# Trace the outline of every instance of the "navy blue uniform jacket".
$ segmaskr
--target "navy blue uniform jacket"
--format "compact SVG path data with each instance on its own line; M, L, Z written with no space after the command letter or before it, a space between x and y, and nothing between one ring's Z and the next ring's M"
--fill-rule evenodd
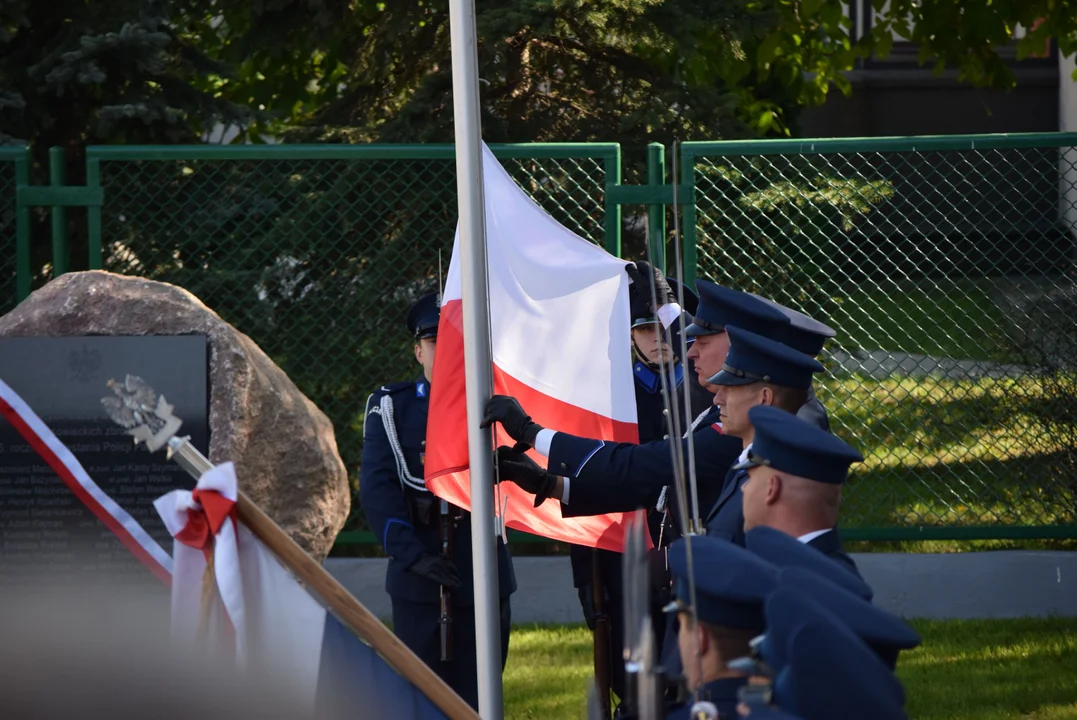
M805 403L797 412L797 417L828 432L830 431L829 419L825 408L817 398L813 385L809 390L808 400Z
M719 497L704 518L707 536L722 539L743 547L745 543L742 487L748 477L747 471L729 469Z
M862 577L854 561L844 550L838 529L835 528L811 540L807 544L845 567L858 577Z
M402 469L420 481L423 477L429 384L424 380L395 383L381 387L367 400L360 483L361 504L373 532L389 557L385 589L392 598L418 602L439 603L440 586L435 582L406 571L424 553L441 554L438 514L439 500L430 493L410 488L400 480ZM462 579L461 587L453 591L454 605L473 605L473 580L470 515L464 512L455 529L453 558ZM387 434L380 407L381 398L388 394L392 397L395 428L407 467L399 468ZM507 547L499 540L497 550L500 597L508 597L517 587ZM415 500L433 502L432 512L426 523L415 515Z
M569 503L562 506L563 517L587 516L616 512L630 512L640 508L653 508L663 487L674 484L674 472L669 440L659 440L639 445L608 442L557 432L553 439L548 460L549 472L571 478ZM717 497L727 472L740 454L741 440L722 435L717 425L718 413L716 408L698 425L693 437L701 511ZM687 453L687 440L680 440L684 445Z

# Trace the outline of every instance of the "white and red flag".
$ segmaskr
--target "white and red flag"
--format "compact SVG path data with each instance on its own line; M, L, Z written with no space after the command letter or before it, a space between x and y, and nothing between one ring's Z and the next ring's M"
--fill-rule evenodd
M493 360L494 393L515 396L535 422L548 428L585 437L622 442L638 442L630 337L629 280L623 261L567 230L531 200L517 185L484 144L483 150L489 310ZM439 497L470 510L470 489L464 365L460 239L457 233L443 295L428 419L425 473L428 488ZM504 518L507 527L570 543L621 551L624 546L624 513L564 519L556 497L534 509L533 497L507 481L499 489L506 502ZM533 452L532 457L544 467L547 459ZM502 434L496 439L502 444L514 444Z

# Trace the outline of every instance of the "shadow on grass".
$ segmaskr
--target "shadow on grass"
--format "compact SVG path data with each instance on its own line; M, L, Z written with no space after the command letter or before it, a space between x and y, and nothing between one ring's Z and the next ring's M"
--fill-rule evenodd
M1012 352L1006 341L1011 320L994 299L998 292L997 282L991 278L937 278L920 282L886 283L853 288L840 299L829 323L840 330L840 343L847 347L901 352L959 359L970 359L999 362L1014 362Z
M1013 400L1002 391L1001 383L986 380L987 386L926 380L916 385L880 383L861 378L859 387L850 388L845 385L829 386L823 401L832 411L832 420L837 434L863 448L869 448L877 455L885 454L888 449L914 447L926 455L972 439L983 430L1005 427L1012 414ZM1019 446L1021 438L1014 438Z
M1022 526L1071 525L1077 523L1076 482L1070 469L1073 461L1072 437L1072 398L1064 402L1035 378L950 380L905 378L879 381L861 377L827 379L819 395L830 410L833 432L860 449L867 459L854 470L846 489L842 526L880 528L934 526Z
M1053 453L1003 460L981 459L969 463L955 462L930 465L877 467L854 472L846 486L842 511L842 525L848 528L861 527L972 526L990 525L1013 526L1077 524L1077 500L1071 478L1060 477L1056 471L1065 453Z

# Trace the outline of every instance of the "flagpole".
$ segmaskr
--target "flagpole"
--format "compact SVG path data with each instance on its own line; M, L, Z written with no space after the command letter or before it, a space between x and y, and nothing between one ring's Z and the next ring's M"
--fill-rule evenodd
M485 404L493 392L492 355L490 335L480 109L478 86L477 37L474 0L449 0L459 222L464 350L469 461L475 621L477 657L479 711L482 720L500 720L503 716L503 703L500 648L500 616L494 527L492 429L479 429Z

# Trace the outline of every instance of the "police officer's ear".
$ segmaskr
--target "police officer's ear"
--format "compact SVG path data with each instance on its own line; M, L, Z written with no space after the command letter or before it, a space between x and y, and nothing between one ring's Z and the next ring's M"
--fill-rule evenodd
M761 383L760 405L772 406L776 404L777 398L774 389L766 383Z
M416 341L413 348L416 361L422 366L422 348L421 341Z
M766 505L772 505L778 502L781 496L783 489L783 479L780 473L773 471L768 476L765 500Z

